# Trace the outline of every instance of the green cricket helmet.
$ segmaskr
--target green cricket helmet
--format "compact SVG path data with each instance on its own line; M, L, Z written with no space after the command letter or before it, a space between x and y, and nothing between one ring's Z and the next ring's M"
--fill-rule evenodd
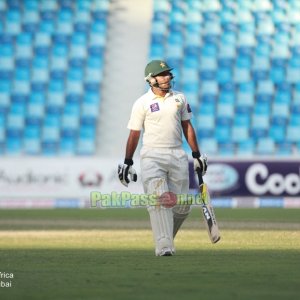
M146 78L153 77L157 76L157 75L166 71L170 71L174 68L169 67L169 66L165 61L159 60L152 60L152 61L148 63L145 69L145 76Z

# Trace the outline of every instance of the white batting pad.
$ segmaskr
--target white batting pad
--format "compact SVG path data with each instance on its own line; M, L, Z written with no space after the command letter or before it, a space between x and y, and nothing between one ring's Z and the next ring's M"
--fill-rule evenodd
M173 237L174 239L178 231L187 217L189 213L190 212L183 214L173 213Z
M174 239L176 235L182 224L189 214L191 210L191 206L187 204L182 204L184 205L177 205L172 208L173 214L173 224L174 222L173 231L173 237Z
M173 232L173 214L172 209L168 208L151 206L148 209L153 235L154 242L156 247L155 252L157 256L161 252L163 248L170 248L174 253Z
M155 251L157 256L161 252L163 248L170 248L174 253L173 234L173 213L171 208L165 208L161 206L148 206L148 211L150 216L150 220L156 249ZM158 197L169 190L165 178L156 178L150 180L147 184L147 194L154 194Z

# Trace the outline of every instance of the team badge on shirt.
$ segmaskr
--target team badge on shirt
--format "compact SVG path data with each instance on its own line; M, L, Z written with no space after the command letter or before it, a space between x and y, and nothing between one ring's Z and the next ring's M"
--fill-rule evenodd
M177 108L178 109L180 109L181 105L182 107L182 102L178 99L176 98L175 100Z
M155 112L160 110L159 105L158 103L155 103L150 105L151 112Z
M187 104L187 109L188 113L191 113L192 112L191 108L189 104Z

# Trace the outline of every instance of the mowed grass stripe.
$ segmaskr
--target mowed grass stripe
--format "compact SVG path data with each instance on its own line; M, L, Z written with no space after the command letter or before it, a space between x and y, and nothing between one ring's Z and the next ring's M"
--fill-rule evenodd
M146 209L65 209L43 210L35 209L33 210L0 210L0 230L54 230L59 229L63 230L68 229L123 229L150 229L149 217ZM273 208L261 209L232 209L216 208L216 214L220 228L229 229L265 229L300 230L300 209L277 209ZM192 212L184 224L184 228L204 229L204 226L201 211L199 207L193 207Z
M0 231L0 249L132 249L153 249L152 235L151 230L140 230L72 230L64 231L58 230L36 231L32 230L26 231ZM177 249L186 250L191 250L210 249L213 251L221 249L285 249L300 250L300 231L266 230L244 230L240 231L236 230L224 230L221 232L222 238L220 242L214 245L209 242L206 230L184 229L179 232L175 240Z
M88 208L84 209L4 209L0 210L0 220L45 220L78 220L76 221L92 220L97 221L102 220L128 220L132 221L139 220L148 220L149 218L146 208L130 209L109 209ZM269 208L251 209L237 208L239 209L221 208L215 208L216 215L220 221L229 221L270 222L300 223L300 209L291 209ZM192 210L189 219L193 220L199 218L200 212L200 207L195 206Z

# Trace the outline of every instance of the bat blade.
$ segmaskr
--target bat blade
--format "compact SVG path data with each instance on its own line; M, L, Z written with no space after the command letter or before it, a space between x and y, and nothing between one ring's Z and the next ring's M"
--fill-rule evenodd
M199 188L200 196L201 194L202 207L202 211L205 225L207 229L209 237L212 243L217 243L220 239L221 238L218 226L213 207L211 204L209 190L208 192L207 186L202 179L202 184L200 184Z

